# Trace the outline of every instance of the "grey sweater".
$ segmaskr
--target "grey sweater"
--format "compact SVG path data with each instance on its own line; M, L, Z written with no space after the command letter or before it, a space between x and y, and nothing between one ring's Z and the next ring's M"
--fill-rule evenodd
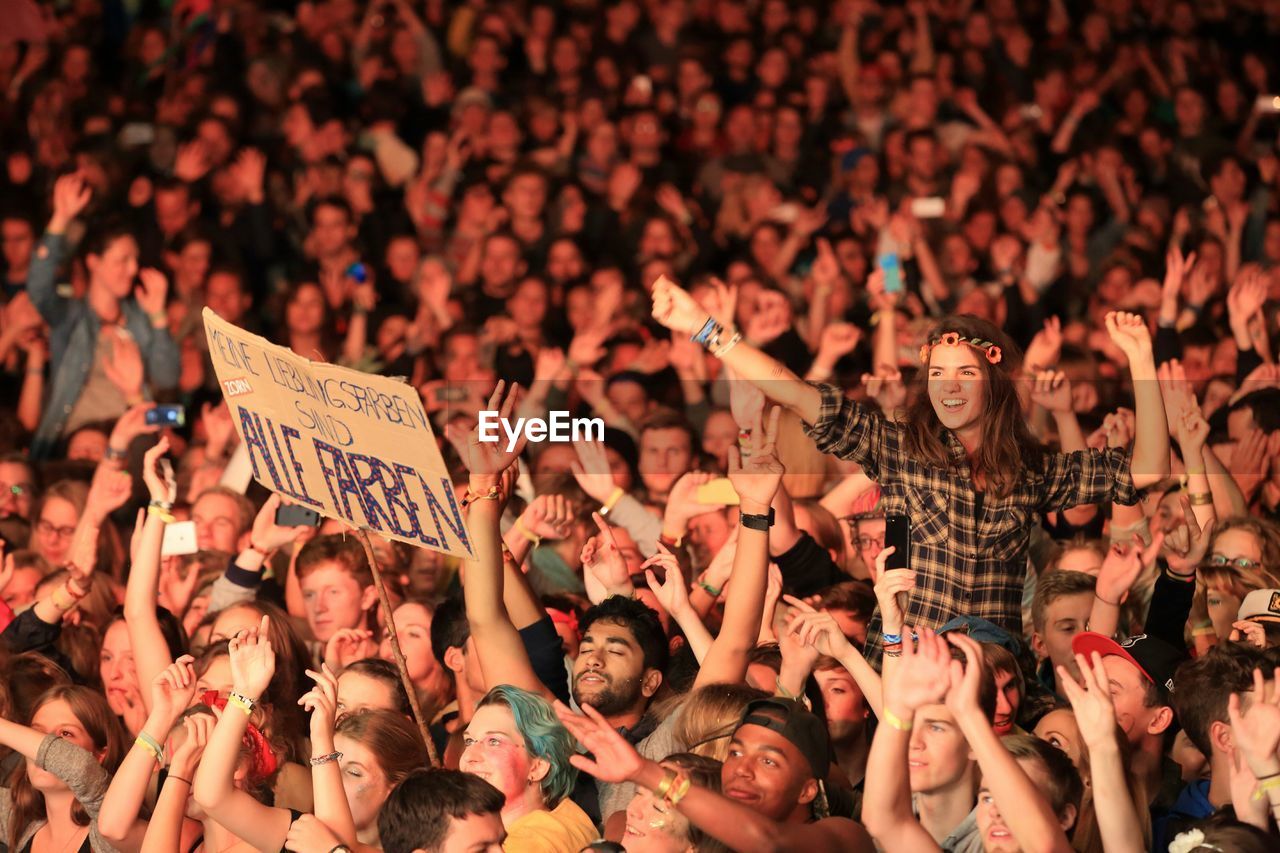
M93 853L118 853L117 849L103 838L98 830L97 819L111 776L97 761L91 753L56 735L48 735L42 742L36 756L36 765L55 775L65 783L90 816L91 821L88 839ZM0 798L0 838L9 838L13 807L12 796L7 790ZM15 851L22 850L46 821L42 816L20 831Z

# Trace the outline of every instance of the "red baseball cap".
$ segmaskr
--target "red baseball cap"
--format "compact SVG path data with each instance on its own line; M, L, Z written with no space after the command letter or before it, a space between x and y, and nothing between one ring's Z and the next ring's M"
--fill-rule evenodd
M1107 636L1094 632L1081 632L1072 639L1072 653L1083 655L1087 660L1094 651L1103 656L1118 656L1132 663L1150 681L1168 694L1174 691L1174 674L1177 668L1187 657L1182 651L1157 638L1144 634L1135 635L1121 643Z

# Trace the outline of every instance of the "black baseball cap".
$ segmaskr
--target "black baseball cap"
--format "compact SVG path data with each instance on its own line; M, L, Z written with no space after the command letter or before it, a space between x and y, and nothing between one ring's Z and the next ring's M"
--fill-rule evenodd
M1184 652L1159 639L1146 634L1135 635L1121 643L1096 632L1082 632L1072 639L1072 651L1088 658L1095 650L1102 656L1120 656L1135 665L1143 675L1167 695L1174 691L1174 674L1178 666L1187 659Z
M809 762L814 778L821 781L826 777L830 762L830 748L826 725L800 701L778 697L770 697L754 700L748 704L739 727L746 725L755 725L774 731L794 745Z

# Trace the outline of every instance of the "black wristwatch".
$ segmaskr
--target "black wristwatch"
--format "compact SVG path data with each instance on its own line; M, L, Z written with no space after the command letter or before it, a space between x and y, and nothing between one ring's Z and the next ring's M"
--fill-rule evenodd
M740 513L740 522L745 527L766 532L773 526L775 518L775 510L771 506L767 515Z

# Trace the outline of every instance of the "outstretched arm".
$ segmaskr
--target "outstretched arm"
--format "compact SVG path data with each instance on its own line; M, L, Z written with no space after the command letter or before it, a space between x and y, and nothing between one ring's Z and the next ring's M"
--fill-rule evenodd
M1168 424L1155 366L1151 336L1144 319L1138 315L1121 312L1110 312L1106 318L1107 331L1128 359L1134 390L1136 418L1135 439L1131 467L1134 486L1139 489L1148 487L1170 476L1170 450Z
M172 662L156 613L162 545L166 524L173 516L169 513L176 495L176 486L171 469L162 458L169 448L168 437L163 437L144 455L143 474L151 499L136 549L126 588L124 611L126 626L133 650L139 685L151 684ZM150 711L152 698L145 690L143 696L144 703Z
M712 644L695 681L695 688L708 684L724 682L735 683L742 681L746 674L747 656L756 643L763 612L769 560L769 533L742 525L739 530L732 581L727 594L724 617L719 634ZM729 476L740 498L739 513L750 515L768 515L773 498L780 484L784 469L774 452L781 410L774 408L770 414L767 429L763 429L758 418L752 432L750 456L742 460L736 447L729 448Z
M806 383L781 363L742 340L725 351L725 347L733 340L734 331L726 326L721 336L720 359L741 378L759 387L765 395L795 412L807 423L816 423L821 414L821 396L817 389ZM653 317L675 334L694 335L700 332L711 318L690 295L663 275L653 286Z
M467 616L487 686L508 683L542 695L550 701L556 698L536 675L522 641L504 606L504 557L499 522L515 478L505 476L523 448L523 442L509 452L498 442L481 442L478 427L466 436L451 427L446 433L470 471L468 521L476 556L465 564L464 598ZM514 384L506 395L501 380L488 401L488 410L500 410L500 417L507 419L516 408L518 388Z

